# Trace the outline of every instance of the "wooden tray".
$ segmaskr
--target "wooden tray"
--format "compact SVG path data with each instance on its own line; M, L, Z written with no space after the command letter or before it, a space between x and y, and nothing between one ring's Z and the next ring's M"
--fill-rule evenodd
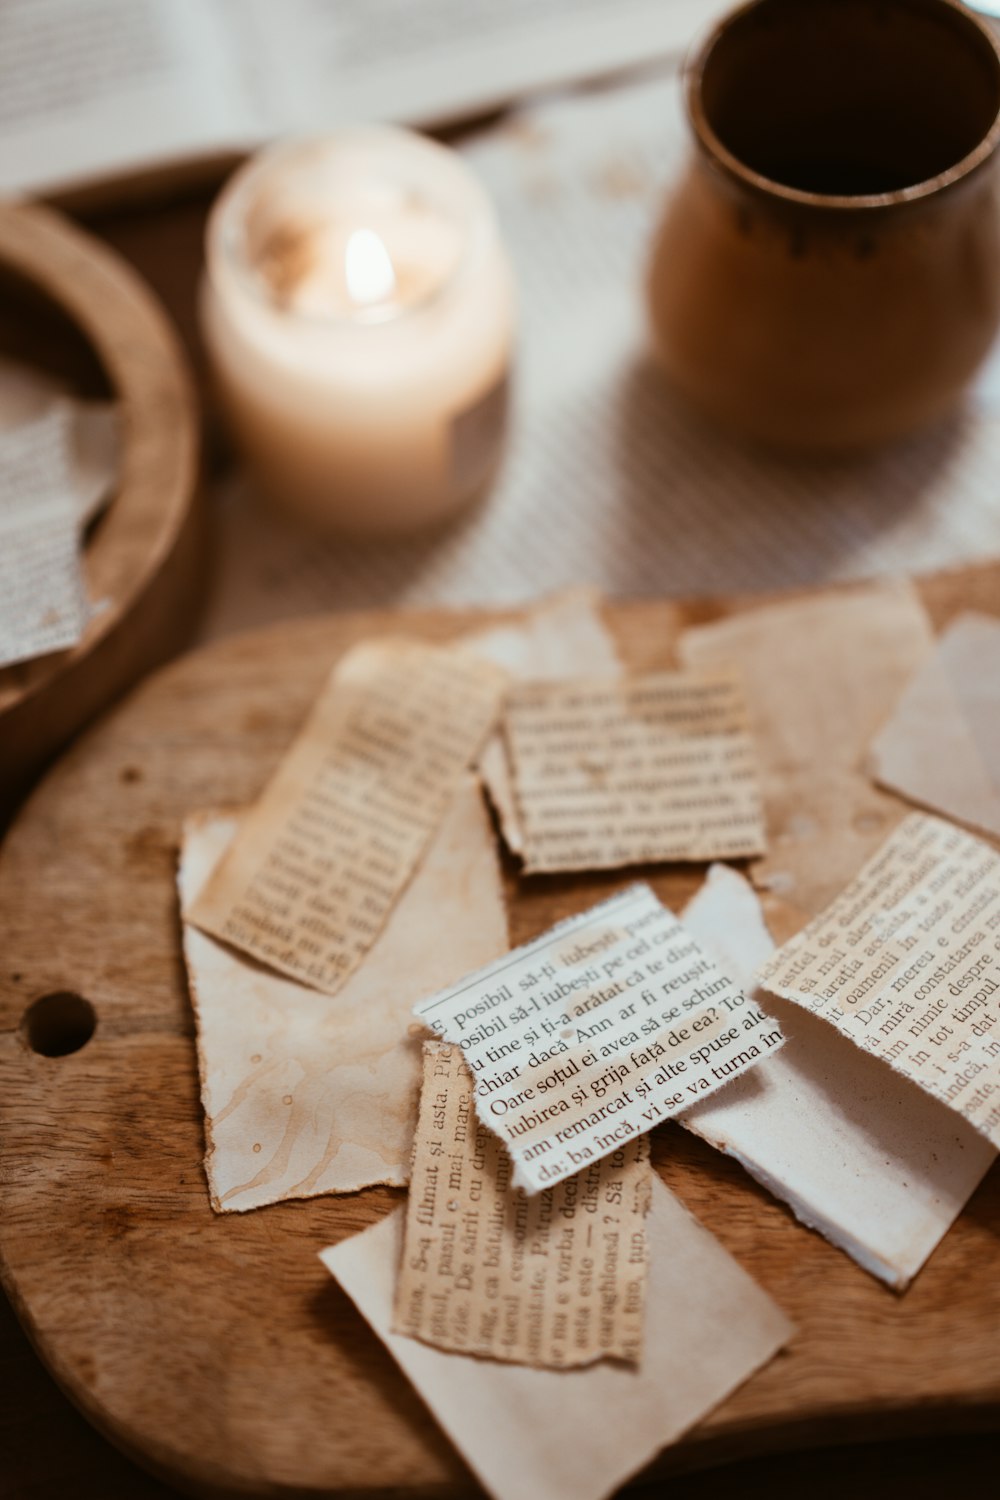
M39 1352L67 1392L106 1435L150 1469L191 1492L215 1495L460 1495L476 1486L390 1358L316 1259L316 1251L383 1215L400 1195L384 1188L219 1217L210 1210L201 1163L203 1141L191 1017L181 962L174 873L179 821L191 809L250 800L279 758L333 661L351 642L389 628L439 640L472 623L472 616L369 614L299 622L215 645L164 670L75 746L28 803L0 858L0 908L6 917L0 992L0 1268L5 1286ZM994 1169L909 1292L900 1300L794 1219L733 1163L669 1124L654 1136L654 1160L666 1181L789 1313L800 1329L791 1346L652 1467L656 1475L746 1452L896 1433L1000 1427L1000 1279L996 1276L1000 1174ZM609 616L626 658L638 668L667 664L678 627L740 607L639 604L613 608ZM516 943L614 887L610 877L517 881L507 874ZM1000 611L1000 564L933 579L923 590L938 624L962 607ZM654 884L671 905L690 894L699 873L658 872Z
M172 655L188 638L194 620L200 574L200 537L195 500L198 462L198 429L193 392L180 348L162 311L139 277L117 255L49 209L4 204L0 208L0 278L17 315L4 322L8 351L30 356L54 346L60 358L64 330L51 327L54 309L72 326L120 408L122 437L118 491L88 537L84 563L90 597L99 607L77 647L0 672L0 787L8 796L12 785L31 774L96 712L145 671Z

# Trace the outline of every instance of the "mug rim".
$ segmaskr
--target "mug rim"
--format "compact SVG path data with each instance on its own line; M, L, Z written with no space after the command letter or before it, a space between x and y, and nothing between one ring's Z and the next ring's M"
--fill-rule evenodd
M743 17L775 0L745 0L714 23L689 54L684 66L684 94L688 119L696 139L708 157L738 183L773 201L784 202L791 206L837 211L872 211L928 199L968 178L994 154L1000 141L1000 41L979 16L960 0L922 0L923 8L957 16L976 31L993 54L998 70L997 110L989 130L967 154L940 173L909 186L882 193L852 195L823 193L792 187L755 170L726 147L709 122L704 106L702 86L706 67L717 44Z

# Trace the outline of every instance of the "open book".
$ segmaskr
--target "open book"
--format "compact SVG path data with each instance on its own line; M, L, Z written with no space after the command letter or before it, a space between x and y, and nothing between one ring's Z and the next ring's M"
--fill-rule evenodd
M278 133L314 131L341 123L386 120L430 125L489 109L524 91L608 72L684 50L700 27L722 8L717 0L518 0L145 0L4 0L0 10L0 192L49 192L81 186L110 175L129 175L188 158L243 149Z

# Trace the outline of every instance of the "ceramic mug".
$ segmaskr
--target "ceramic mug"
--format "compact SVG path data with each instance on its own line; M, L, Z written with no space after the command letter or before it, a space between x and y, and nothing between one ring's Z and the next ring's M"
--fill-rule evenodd
M846 450L899 436L939 417L956 401L989 349L1000 322L1000 207L998 203L998 143L1000 139L1000 53L988 29L955 0L753 0L721 21L685 68L686 101L696 149L656 235L648 281L656 346L674 383L714 416L755 439L797 449Z

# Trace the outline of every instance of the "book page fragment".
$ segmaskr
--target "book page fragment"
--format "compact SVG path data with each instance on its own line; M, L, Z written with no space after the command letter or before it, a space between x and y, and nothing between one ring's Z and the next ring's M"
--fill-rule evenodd
M398 639L358 645L339 662L298 736L257 803L242 819L238 834L190 911L191 922L274 968L328 993L335 993L363 960L415 869L460 782L494 724L506 677L499 669L456 652Z
M55 407L40 418L0 431L0 667L72 647L83 637L90 614L79 549L79 503L71 466L70 447L71 413L67 407Z
M753 882L780 895L811 917L829 902L905 813L897 800L873 786L865 768L869 747L892 704L933 647L933 632L920 600L910 583L888 582L760 607L684 632L678 645L682 664L699 669L728 666L741 674L759 760L769 839L768 855L753 866Z
M437 1042L425 1044L423 1084L414 1147L404 1246L397 1285L393 1331L453 1351L526 1364L566 1369L609 1357L637 1365L642 1354L648 1255L644 1224L650 1192L649 1138L640 1136L551 1190L529 1199L511 1187L512 1164L502 1143L476 1117L473 1080L459 1046Z
M896 1290L904 1289L943 1237L997 1154L988 1141L953 1111L800 1006L760 993L753 998L781 1023L787 1045L743 1077L678 1118L682 1125L740 1162L751 1176L791 1207L795 1215ZM755 969L774 951L758 898L748 881L731 868L718 864L681 915L685 926L749 994Z
M933 654L907 686L888 724L881 730L872 747L871 772L882 785L915 802L995 836L1000 836L1000 619L968 612L954 621L942 635Z
M766 989L815 1011L863 1048L887 1062L957 1112L996 1146L1000 1145L1000 856L979 840L934 816L911 814L827 910L809 924L760 968L757 979Z
M80 400L70 395L64 386L43 371L0 355L0 433L51 416L57 407L63 413L54 417L45 438L39 431L39 441L58 447L60 464L68 457L68 475L77 498L77 518L82 528L98 514L113 490L118 465L120 446L118 405L109 401Z
M218 1212L248 1210L281 1199L356 1191L372 1184L404 1185L408 1179L421 1067L419 1042L410 1037L412 995L453 980L470 967L498 957L508 948L506 914L490 819L471 774L459 789L416 874L394 908L366 960L335 996L328 996L275 973L185 922L183 936L190 992L198 1026L198 1051L207 1140L206 1169L212 1206ZM186 821L179 877L184 915L237 832L236 818L208 815ZM427 941L446 909L456 912L446 942Z
M577 677L617 677L622 671L613 639L600 617L597 594L588 589L575 589L556 596L525 615L521 621L462 636L461 647L502 667L518 680L547 680ZM523 852L523 836L514 795L506 742L500 730L489 739L480 757L479 770L498 818L505 843L514 854Z
M542 1369L448 1353L392 1332L395 1282L403 1248L405 1212L401 1207L371 1228L321 1253L324 1263L362 1313L490 1494L498 1500L602 1500L709 1412L775 1354L793 1332L785 1315L709 1233L698 1224L654 1174L646 1228L650 1256L645 1352L638 1370L611 1360L569 1370Z
M524 866L526 873L611 868L640 863L737 857L763 853L766 844L754 749L739 684L731 675L670 672L609 682L538 683L516 687L509 696L504 724L514 775L516 800L524 832Z
M781 1027L749 1001L646 885L635 885L414 1007L414 1012L437 1034L461 1047L474 1076L478 1116L506 1145L514 1163L513 1185L534 1192L559 1183L736 1077L782 1045Z

